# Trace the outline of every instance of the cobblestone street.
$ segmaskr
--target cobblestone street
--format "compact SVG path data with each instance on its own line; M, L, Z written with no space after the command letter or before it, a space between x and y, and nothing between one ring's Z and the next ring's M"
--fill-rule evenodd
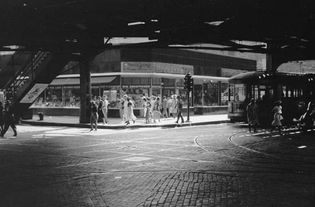
M255 134L251 134L241 127L233 124L212 125L191 127L180 127L172 129L162 129L158 128L113 130L101 129L96 132L90 132L86 129L51 127L41 127L19 126L19 136L15 138L7 137L0 140L0 153L1 161L0 180L1 206L93 206L97 207L110 206L313 206L315 202L314 143L312 139L312 134L302 134L294 129L288 129L283 137L263 129Z

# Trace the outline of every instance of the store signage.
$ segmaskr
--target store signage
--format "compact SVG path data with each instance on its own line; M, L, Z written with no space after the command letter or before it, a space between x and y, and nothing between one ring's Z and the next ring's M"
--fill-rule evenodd
M121 72L125 72L144 73L160 73L179 74L186 74L188 73L193 74L194 70L192 65L175 64L171 63L153 62L122 62L121 65Z
M32 88L20 102L21 103L33 103L43 91L47 88L48 84L35 84Z

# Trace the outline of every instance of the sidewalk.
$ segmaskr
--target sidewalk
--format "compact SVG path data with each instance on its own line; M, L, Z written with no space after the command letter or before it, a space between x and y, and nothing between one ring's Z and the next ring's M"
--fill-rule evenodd
M164 118L160 120L160 122L150 124L146 124L144 118L138 118L135 124L132 123L127 126L122 122L120 118L109 118L109 123L105 125L99 122L98 128L107 129L105 128L112 129L134 128L151 127L173 127L180 126L201 125L212 124L225 123L229 121L227 114L214 114L210 115L194 115L190 117L190 122L186 122L181 124L175 124L176 118ZM79 117L75 116L44 116L44 120L40 121L38 116L34 115L32 120L22 120L21 123L26 124L44 126L60 126L75 127L90 128L90 123L85 124L79 123ZM187 117L184 117L185 121L186 121Z

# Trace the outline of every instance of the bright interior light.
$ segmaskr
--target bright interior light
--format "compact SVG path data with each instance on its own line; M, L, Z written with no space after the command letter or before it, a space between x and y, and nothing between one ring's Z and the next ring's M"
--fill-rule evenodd
M211 22L203 22L206 24L210 25L217 26L221 25L224 21L213 21Z
M146 23L144 22L132 22L128 23L128 27L129 26L142 25Z
M108 42L108 44L117 45L130 44L145 43L150 42L154 42L158 40L149 40L149 38L147 37L115 37L111 38ZM107 38L104 38L104 44L107 40Z

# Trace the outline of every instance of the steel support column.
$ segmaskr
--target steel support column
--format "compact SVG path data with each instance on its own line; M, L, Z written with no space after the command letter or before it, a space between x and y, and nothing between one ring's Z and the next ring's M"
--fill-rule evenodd
M89 105L91 98L91 74L89 65L88 58L84 58L84 59L80 61L80 107L80 123L86 123L90 122L90 109Z

